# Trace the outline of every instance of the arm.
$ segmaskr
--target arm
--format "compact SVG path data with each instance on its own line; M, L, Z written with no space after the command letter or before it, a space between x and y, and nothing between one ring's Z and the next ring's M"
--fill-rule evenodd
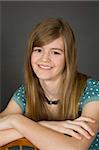
M0 130L0 146L2 146L8 143L23 137L22 134L20 134L17 130L13 129L9 129L5 130ZM8 115L13 114L22 114L22 110L20 108L15 102L16 101L11 100L8 105L4 111L0 113L0 118L2 118Z
M73 137L69 137L62 134L58 132L38 124L38 123L31 120L19 114L17 115L13 115L5 119L5 123L0 122L0 128L2 129L7 128L7 127L3 125L8 124L8 128L13 128L17 130L19 132L32 143L42 150L50 150L54 148L54 150L66 150L66 148L69 150L88 150L88 148L93 140L95 136L94 136L89 139L86 139L84 136L81 140L77 140L77 139ZM97 130L98 132L99 126L99 102L91 102L87 104L86 104L83 110L82 115L88 117L93 118L97 121L96 122L95 124L89 123L88 124L96 134ZM95 111L92 111L93 110Z
M13 141L23 137L19 132L14 129L10 129L6 130L0 131L0 146L2 146Z
M83 136L88 139L92 136L94 136L94 133L88 124L89 122L91 123L95 123L95 120L91 118L87 117L82 117L82 116L78 118L71 121L72 120L58 121L39 121L38 123L44 126L59 132L69 136L75 137L75 138L80 140L82 137Z

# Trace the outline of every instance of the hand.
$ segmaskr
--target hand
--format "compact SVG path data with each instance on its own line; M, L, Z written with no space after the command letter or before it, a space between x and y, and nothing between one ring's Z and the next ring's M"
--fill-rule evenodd
M41 121L38 123L44 126L52 129L61 133L63 133L70 136L74 137L78 139L81 139L82 137L83 136L88 139L92 138L90 137L95 135L94 134L94 133L88 124L89 123L95 123L95 120L92 119L87 117L82 117L82 116L72 121L71 120L61 121Z

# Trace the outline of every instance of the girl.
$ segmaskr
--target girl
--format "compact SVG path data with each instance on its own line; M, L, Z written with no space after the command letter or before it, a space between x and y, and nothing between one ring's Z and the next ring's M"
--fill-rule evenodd
M61 19L57 18L50 18L43 21L36 26L31 34L28 42L26 58L25 67L25 84L20 86L18 90L14 94L11 99L6 109L1 113L0 126L0 146L20 138L24 137L37 146L41 150L99 150L99 132L98 134L99 127L99 82L88 77L82 74L77 71L77 58L75 42L75 38L72 30L70 26Z

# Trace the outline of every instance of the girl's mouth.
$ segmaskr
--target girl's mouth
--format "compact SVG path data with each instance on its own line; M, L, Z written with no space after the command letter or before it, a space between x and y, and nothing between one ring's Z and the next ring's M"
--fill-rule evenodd
M52 67L45 65L40 65L42 64L38 65L40 68L48 70L52 68Z

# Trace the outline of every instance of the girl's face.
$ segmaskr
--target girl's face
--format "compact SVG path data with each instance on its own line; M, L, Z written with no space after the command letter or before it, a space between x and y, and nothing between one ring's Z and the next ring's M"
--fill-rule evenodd
M64 51L64 43L62 37L59 37L59 38L55 40L48 44L41 47L34 47L33 50L31 57L31 63L33 70L37 76L40 80L54 80L60 78L62 74L65 64Z

